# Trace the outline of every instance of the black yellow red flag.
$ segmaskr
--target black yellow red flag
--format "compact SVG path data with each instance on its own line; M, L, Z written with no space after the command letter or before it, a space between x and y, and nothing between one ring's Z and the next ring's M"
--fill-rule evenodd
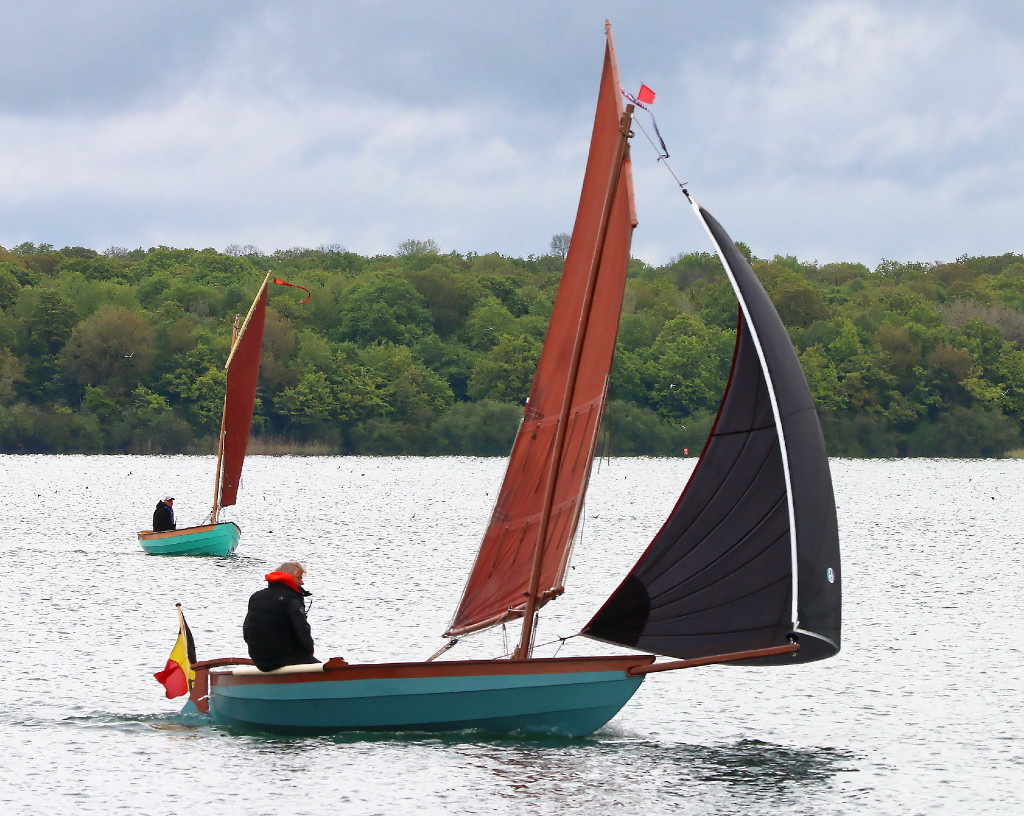
M192 635L181 611L181 604L176 604L179 620L179 633L171 653L163 670L153 675L165 688L166 697L170 699L187 694L191 689L195 676L192 665L196 660L195 646Z

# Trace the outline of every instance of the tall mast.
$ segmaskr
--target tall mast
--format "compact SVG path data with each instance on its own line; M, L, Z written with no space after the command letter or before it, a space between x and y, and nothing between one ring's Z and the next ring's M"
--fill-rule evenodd
M225 396L222 408L222 419L218 439L218 446L213 507L211 515L211 523L216 524L220 506L221 484L220 486L222 465L224 453L224 441L226 420L227 398L227 382L225 388ZM228 357L228 364L238 339L240 324L240 317L237 313L234 320L231 347Z
M627 105L621 117L612 170L606 188L598 234L598 239L591 262L581 316L575 338L570 366L553 444L532 569L524 614L520 642L513 656L514 660L525 660L531 656L535 613L537 608L540 582L547 539L547 534L564 448L566 428L588 328L589 318L593 301L611 214L628 146L630 126L634 105Z

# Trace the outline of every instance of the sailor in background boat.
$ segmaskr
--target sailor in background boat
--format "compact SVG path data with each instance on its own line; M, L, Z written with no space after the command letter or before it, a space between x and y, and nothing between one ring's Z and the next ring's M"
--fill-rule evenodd
M167 531L176 529L173 508L174 496L167 496L158 503L153 515L153 531L158 532Z
M304 599L312 594L302 588L304 567L298 562L285 562L275 571L266 575L267 588L256 592L249 599L248 610L243 626L243 634L252 660L261 671L271 671L288 665L320 663L314 656L314 644L307 618Z

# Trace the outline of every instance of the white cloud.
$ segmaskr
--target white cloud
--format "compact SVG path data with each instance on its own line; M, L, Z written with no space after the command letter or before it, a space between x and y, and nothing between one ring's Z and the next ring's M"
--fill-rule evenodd
M1020 250L1016 213L1024 202L1020 132L1024 123L1024 96L1017 78L1024 72L1024 47L1019 16L1003 27L952 4L843 2L810 4L776 20L776 25L757 39L745 37L712 61L685 60L678 69L677 86L689 88L688 117L701 125L685 153L698 175L694 185L724 202L737 214L741 235L760 254L783 253L830 260L929 259Z
M209 10L184 0L179 8L134 9L112 32L79 16L68 23L79 35L72 49L50 18L33 17L26 30L52 34L38 48L0 54L0 67L19 79L0 90L0 245L29 241L93 246L254 244L264 249L337 242L362 253L389 252L404 238L435 238L444 249L524 255L546 251L551 234L572 228L602 53L602 21L587 3L535 4L500 25L481 11L443 4L429 14L359 2L343 10L316 3L232 3ZM645 80L658 90L656 112L678 174L735 235L761 255L780 253L825 260L931 259L1018 250L1024 164L1019 134L1024 123L1024 12L916 0L746 3L706 6L610 0L623 82L632 89ZM641 136L633 146L639 218L633 253L659 264L681 251L707 248L677 192Z
M752 161L773 168L802 165L818 172L878 168L891 173L893 162L904 162L914 168L946 156L951 161L972 163L971 150L1008 136L1021 123L1024 97L1017 78L1024 69L1024 53L1019 39L1010 42L999 29L986 28L960 11L941 4L924 9L859 2L812 4L806 13L730 65L728 70L700 77L707 96L720 104L727 127L741 132L731 139L753 149ZM1018 149L1009 140L1006 149ZM965 43L985 45L965 48Z

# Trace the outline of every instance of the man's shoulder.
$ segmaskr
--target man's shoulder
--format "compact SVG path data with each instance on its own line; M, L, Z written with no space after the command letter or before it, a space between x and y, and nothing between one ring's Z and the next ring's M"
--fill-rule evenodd
M302 595L284 584L275 583L269 586L255 592L250 596L250 600L272 598L286 600L301 599Z

